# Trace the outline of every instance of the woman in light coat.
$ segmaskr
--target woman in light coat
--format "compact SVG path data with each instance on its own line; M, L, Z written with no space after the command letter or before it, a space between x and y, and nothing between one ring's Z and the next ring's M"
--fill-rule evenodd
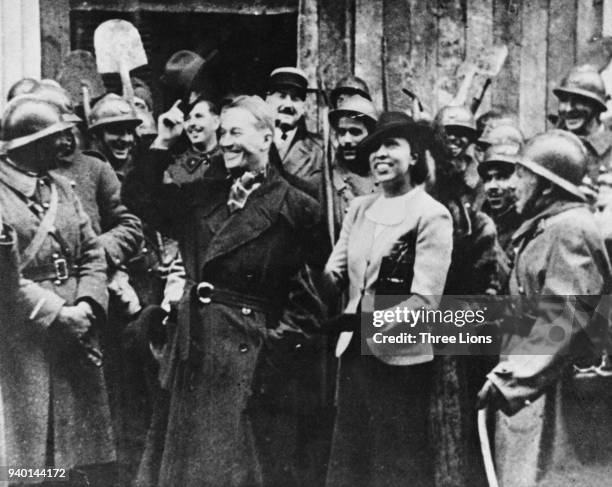
M427 176L427 149L432 139L430 128L399 112L387 112L382 115L375 130L359 145L361 156L368 157L372 172L383 193L359 197L353 201L344 220L340 237L326 265L326 276L340 289L348 288L348 303L342 316L329 322L329 328L342 331L335 351L341 358L338 409L327 481L327 487L397 485L429 486L433 484L433 466L428 437L428 400L433 350L430 344L384 345L371 339L360 340L359 313L373 312L373 299L380 294L402 296L396 305L410 309L435 308L444 289L452 248L452 224L449 212L425 192L423 184ZM390 323L377 330L387 335L410 328L398 323ZM371 331L370 324L363 322L363 332Z

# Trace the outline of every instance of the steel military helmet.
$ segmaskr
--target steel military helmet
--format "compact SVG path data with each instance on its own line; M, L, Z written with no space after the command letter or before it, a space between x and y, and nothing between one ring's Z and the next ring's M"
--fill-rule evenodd
M59 108L55 105L35 95L18 95L8 104L4 112L2 120L2 138L5 143L3 149L8 151L25 146L43 138L59 133L72 128L73 124L62 120Z
M492 145L507 144L507 143L514 144L521 146L524 142L524 137L519 128L507 119L504 120L507 120L503 123L495 125L487 125L481 136L477 142L480 144Z
M438 113L435 118L435 122L444 127L458 127L466 129L471 132L475 137L476 133L476 123L472 113L466 106L444 106Z
M108 125L121 123L131 125L134 129L143 122L137 115L131 104L126 100L118 95L110 93L106 95L97 102L93 107L91 111L89 123L89 130L95 130Z
M592 65L583 65L574 67L562 81L560 86L554 89L553 92L558 98L566 94L579 95L595 103L600 111L607 111L606 101L608 97L607 96L604 83L602 78L596 67Z
M331 126L335 128L342 117L347 117L352 119L361 121L365 124L369 131L372 131L378 120L378 115L373 103L369 100L360 96L355 96L345 100L336 109L329 111L329 121Z
M490 146L485 153L483 162L479 163L477 167L478 172L483 179L486 175L486 171L495 167L502 167L506 169L510 172L514 171L514 167L518 162L521 145L509 142L508 142Z
M371 101L372 99L367 85L365 81L358 77L353 75L349 75L340 79L330 94L330 100L333 107L336 107L338 99L342 94L358 95Z
M582 200L586 200L584 193L579 188L586 173L587 167L587 153L580 139L572 133L557 129L534 136L523 149L517 163L549 181Z
M82 122L82 119L76 115L73 103L68 94L61 86L56 86L49 83L41 83L33 89L32 93L56 105L59 109L62 115L62 119L67 122L77 123Z

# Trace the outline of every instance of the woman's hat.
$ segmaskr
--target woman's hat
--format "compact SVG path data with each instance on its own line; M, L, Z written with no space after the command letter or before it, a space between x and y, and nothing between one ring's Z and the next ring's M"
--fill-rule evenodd
M368 158L371 152L375 150L385 138L396 137L404 138L412 144L416 141L432 140L433 134L431 127L424 123L418 123L411 117L404 112L396 111L391 111L382 113L372 133L367 136L357 147L360 157Z

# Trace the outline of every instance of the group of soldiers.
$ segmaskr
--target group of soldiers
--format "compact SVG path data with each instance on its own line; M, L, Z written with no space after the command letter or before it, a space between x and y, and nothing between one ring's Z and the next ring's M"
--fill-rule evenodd
M336 413L334 393L338 358L333 355L344 300L326 288L323 269L353 199L380 191L359 144L376 130L380 114L364 81L352 75L341 79L330 94L328 141L306 129L305 108L309 82L303 70L285 66L271 72L266 98L236 94L212 101L202 88L206 62L196 53L180 50L166 64L165 89L180 96L155 124L153 98L145 84L137 82L131 100L109 92L89 108L79 106L56 81L23 79L11 89L3 116L0 173L2 340L0 348L3 465L26 468L65 467L73 485L198 486L288 486L345 485L327 472ZM601 121L608 100L602 78L593 66L577 66L553 90L560 103L554 129L525 141L514 113L494 109L477 117L466 106L444 106L429 123L435 135L428 145L427 191L445 206L453 220L453 249L444 294L465 296L606 296L611 289L612 213L612 134ZM490 424L501 485L605 485L612 470L610 365L606 345L608 322L599 320L602 304L588 299L570 306L554 300L559 309L535 305L519 316L525 324L506 332L501 357L436 357L431 382L435 485L487 485L474 419L478 407L504 411ZM551 323L569 324L567 340L550 339ZM573 346L588 334L589 353L573 362ZM10 478L15 486L32 479ZM417 110L412 118L428 118Z

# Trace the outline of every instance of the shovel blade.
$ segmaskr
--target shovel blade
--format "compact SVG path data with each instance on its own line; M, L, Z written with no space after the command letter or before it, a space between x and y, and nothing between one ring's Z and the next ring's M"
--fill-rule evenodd
M139 32L130 22L119 19L113 19L104 22L97 27L94 33L94 46L96 55L97 67L99 73L118 73L122 64L128 72L148 63L147 57L142 42Z
M105 89L102 78L97 70L96 61L92 53L84 50L74 50L67 54L61 65L56 79L64 89L66 89L74 103L79 104L83 104L82 95L82 85L87 86L91 98L97 98L105 94Z
M498 75L508 55L508 47L504 44L500 45L494 45L491 49L483 50L477 55L473 61L476 67L478 74L489 78L493 78Z

